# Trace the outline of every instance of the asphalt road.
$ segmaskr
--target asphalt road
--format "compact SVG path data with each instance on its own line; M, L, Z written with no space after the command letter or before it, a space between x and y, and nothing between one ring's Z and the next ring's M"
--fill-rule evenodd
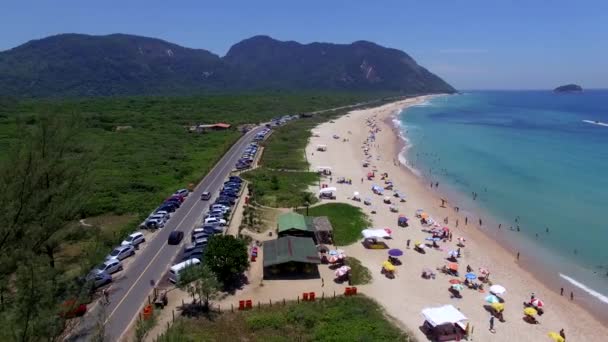
M104 321L105 341L118 341L122 339L130 325L134 323L147 300L150 293L154 286L164 280L162 278L173 263L177 255L190 240L190 233L208 209L209 204L216 196L226 178L231 172L245 147L263 127L256 127L239 139L189 195L178 210L173 213L166 226L156 232L154 238L146 242L148 246L135 254L132 264L117 275L110 287L110 304L105 306L95 305L83 319L79 327L69 340L78 341L90 340L91 334L95 334L101 322ZM170 232L177 229L182 230L185 236L181 244L177 246L166 244ZM203 191L209 191L214 195L210 201L201 201L200 196Z

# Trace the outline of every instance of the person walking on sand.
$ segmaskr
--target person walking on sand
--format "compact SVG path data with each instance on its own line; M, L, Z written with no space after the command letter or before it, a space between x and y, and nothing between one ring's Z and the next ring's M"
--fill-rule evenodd
M497 332L494 329L494 317L492 314L489 321L490 327L489 331L493 333Z
M468 217L465 217L465 225L469 224L468 223Z
M460 220L456 219L455 226L458 227L459 221Z
M480 217L479 221L479 225L482 226L482 220Z
M574 300L574 296L572 290L570 293L570 298L572 302Z
M519 260L520 256L520 252L517 252L517 260Z
M409 249L410 249L410 244L411 240L409 238L406 242L406 248Z
M560 295L563 296L564 290L564 289L562 286L560 289Z
M564 329L562 328L559 333L559 334L564 340L565 342L566 340L566 338Z

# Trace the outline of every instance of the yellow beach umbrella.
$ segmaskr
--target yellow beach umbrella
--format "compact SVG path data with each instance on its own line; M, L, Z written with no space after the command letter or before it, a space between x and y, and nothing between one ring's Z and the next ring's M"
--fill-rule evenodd
M524 314L530 316L535 316L537 314L537 310L531 307L528 307L524 309Z
M425 219L429 217L429 216L428 214L423 212L423 214L422 212L420 216L422 217L421 218Z
M565 339L556 332L549 332L548 335L550 338L556 342L565 342Z
M385 270L388 271L393 271L395 270L395 266L389 262L387 261L385 261L382 265Z
M504 310L504 304L499 302L496 302L491 304L491 307L497 311L498 312L500 312Z

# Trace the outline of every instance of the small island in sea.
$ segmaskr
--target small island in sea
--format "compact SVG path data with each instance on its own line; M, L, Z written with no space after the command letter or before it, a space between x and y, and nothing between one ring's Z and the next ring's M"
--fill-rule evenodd
M582 92L583 90L581 86L576 84L566 84L568 85L563 85L558 87L554 89L554 92L559 93L567 93L578 92Z

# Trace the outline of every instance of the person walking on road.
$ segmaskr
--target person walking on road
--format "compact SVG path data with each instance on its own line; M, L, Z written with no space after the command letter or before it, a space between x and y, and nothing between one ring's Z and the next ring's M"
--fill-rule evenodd
M109 292L108 288L104 288L102 292L103 298L103 304L105 305L109 305L110 301L109 296Z

